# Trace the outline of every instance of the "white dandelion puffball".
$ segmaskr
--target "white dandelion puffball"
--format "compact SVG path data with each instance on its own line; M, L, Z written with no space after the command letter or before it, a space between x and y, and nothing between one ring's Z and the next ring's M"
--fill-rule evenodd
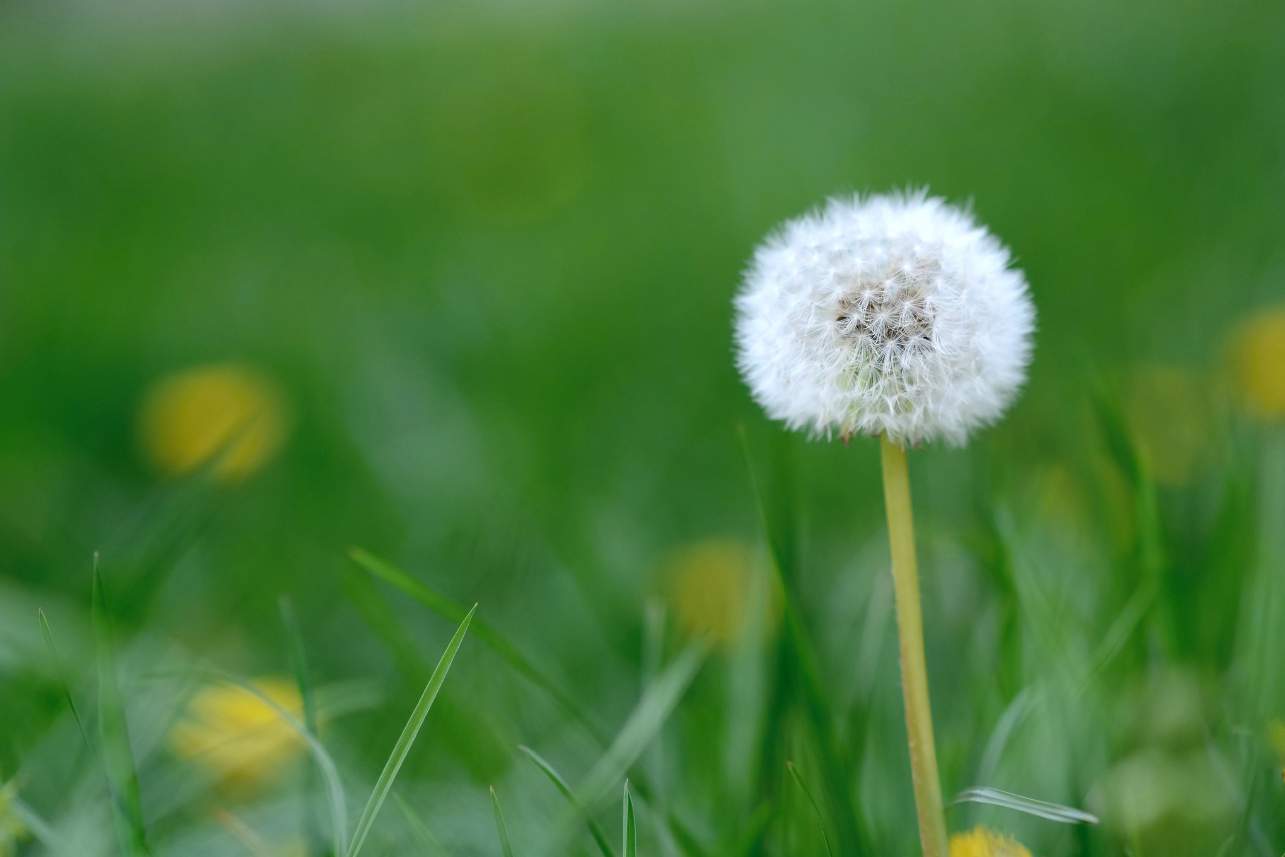
M753 394L769 416L817 435L883 434L901 445L942 439L961 446L972 430L996 421L1021 387L1031 355L1034 312L1023 273L1012 268L1009 251L967 212L923 193L832 199L822 208L786 223L758 247L736 300L738 365Z

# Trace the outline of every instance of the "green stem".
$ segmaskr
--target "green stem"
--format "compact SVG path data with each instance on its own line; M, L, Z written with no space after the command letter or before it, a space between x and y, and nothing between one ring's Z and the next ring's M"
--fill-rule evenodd
M886 510L889 532L908 745L923 857L946 857L947 841L942 796L935 751L925 657L922 612L916 560L908 469L905 451L885 437L880 440Z

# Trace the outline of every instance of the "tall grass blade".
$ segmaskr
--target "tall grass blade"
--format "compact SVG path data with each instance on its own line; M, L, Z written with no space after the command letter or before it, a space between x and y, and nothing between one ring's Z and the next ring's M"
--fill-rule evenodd
M424 823L414 812L400 794L394 792L392 797L408 826L417 839L431 857L447 857L448 853L445 848Z
M606 745L605 735L561 687L526 657L521 650L490 624L479 618L475 620L475 636L490 648L518 673L548 694L559 706L601 744ZM460 622L465 613L463 606L436 592L401 569L361 548L354 547L349 550L349 557L358 565L372 575L392 585L417 602L451 621Z
M824 815L814 796L802 778L793 762L787 762L786 766L789 773L810 804L815 816L828 856L835 857L826 827Z
M622 834L623 838L622 847L623 857L637 857L637 833L633 801L630 792L629 780L626 780L624 786L622 814Z
M576 792L582 805L589 811L593 811L611 791L613 784L619 781L661 729L684 692L695 676L704 660L706 649L699 645L692 645L682 652L657 678L644 693L638 704L605 754L591 770Z
M288 597L281 596L278 605L283 627L286 634L291 666L300 695L304 726L313 737L319 735L316 698L313 690L303 636L292 604ZM320 852L323 839L318 821L320 814L315 805L317 771L310 765L305 773L303 807L305 837L314 851Z
M64 697L74 721L87 748L92 750L93 745L72 693L70 675L55 643L49 621L43 609L37 608L37 618L40 626L43 639L50 654L57 679L62 686Z
M553 825L553 834L541 853L545 855L562 855L580 822L602 807L603 802L661 729L703 662L706 652L704 645L694 644L686 649L649 685L614 741L574 792L574 798L568 811L560 821ZM685 838L692 838L683 830ZM671 829L676 829L670 818Z
M355 827L352 840L347 851L348 857L355 857L359 854L405 760L408 755L428 714L431 709L461 646L477 607L476 603L466 614L449 642L391 752Z
M514 857L511 841L496 790L491 785L490 794L498 836L500 840L503 857Z
M524 745L520 745L518 749L529 758L553 784L558 791L578 810L580 809L571 788L551 764L532 749ZM591 818L587 818L587 825L591 835L603 857L615 857L603 830L599 824Z
M474 634L517 673L543 691L597 743L604 748L609 747L609 738L577 702L561 689L558 684L524 655L521 650L496 629L479 617L474 620ZM383 580L422 605L452 621L458 621L464 612L459 604L434 591L404 571L360 548L354 547L349 550L349 557L360 567L376 578ZM705 852L692 832L675 813L667 811L663 814L671 833L688 857L705 857ZM654 792L642 774L635 771L634 790L642 800Z
M95 553L92 574L91 618L94 633L98 688L98 716L100 757L107 777L113 812L113 823L122 857L150 855L142 809L139 783L129 736L127 718L116 677L112 636L98 564L98 557Z

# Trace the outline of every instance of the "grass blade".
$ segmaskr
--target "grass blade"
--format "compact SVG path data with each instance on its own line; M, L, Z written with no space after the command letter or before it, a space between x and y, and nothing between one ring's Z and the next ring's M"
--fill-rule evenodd
M583 806L591 812L610 792L613 783L618 782L659 731L703 663L706 649L702 646L694 645L685 650L649 687L607 751L590 772L577 792Z
M72 694L69 674L54 641L51 626L43 609L37 608L37 618L40 626L43 639L50 654L57 679L62 686L65 700L85 744L87 748L92 749L93 745Z
M391 752L355 827L352 840L347 851L348 857L357 857L392 787L398 773L410 751L455 659L477 608L476 603L463 618L441 657Z
M786 766L789 773L807 799L813 810L824 842L827 854L833 857L833 852L826 827L824 816L819 805L811 791L805 783L793 762L787 762Z
M539 768L558 790L575 808L579 809L576 799L569 785L553 767L550 763L532 749L524 745L520 745L519 749ZM591 818L587 818L587 823L590 833L603 857L615 857L604 832L599 824Z
M509 834L496 790L491 785L490 793L497 830L501 844L503 857L513 857L513 850Z
M995 806L1020 812L1054 822L1069 824L1098 824L1098 818L1090 813L1070 807L1035 799L989 787L974 787L963 791L954 799L953 804L971 802Z
M525 656L520 649L489 624L480 618L475 620L474 634L522 676L545 692L570 716L601 744L607 744L603 732L594 724L577 703L548 676ZM460 622L466 612L461 605L433 590L403 570L360 548L350 548L349 556L358 565L372 575L392 585L417 602L451 621Z
M319 735L317 705L311 682L306 651L301 630L291 602L284 594L278 604L283 627L286 634L291 666L300 695L304 726L312 736ZM321 853L323 838L319 823L320 814L316 806L316 769L310 765L306 771L304 782L303 819L305 838L314 852Z
M602 803L658 733L703 663L706 651L704 646L697 644L687 648L649 686L611 745L574 792L575 796L567 813L553 827L553 835L540 853L547 855L563 854L581 819L586 818L601 807Z
M98 565L98 557L95 553L92 575L91 618L94 632L98 686L98 715L100 756L107 777L113 811L113 822L121 852L124 857L150 855L143 816L139 783L130 741L124 705L116 678L112 637Z
M434 857L446 857L447 852L445 848L424 823L414 812L400 794L393 792L393 799L411 831L430 855Z
M345 844L347 840L347 812L343 789L335 762L316 736L288 710L248 681L235 675L213 667L200 667L195 671L199 675L231 685L252 696L271 709L302 738L307 745L322 775L330 804L332 839L332 853L336 855L345 853Z
M622 851L623 857L637 857L637 834L634 809L628 779L624 783L623 805L622 810L623 814L622 825L623 836Z

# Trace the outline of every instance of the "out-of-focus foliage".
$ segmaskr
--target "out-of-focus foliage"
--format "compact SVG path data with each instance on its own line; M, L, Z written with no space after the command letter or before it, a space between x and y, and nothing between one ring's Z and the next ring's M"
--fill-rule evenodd
M111 804L98 755L89 567L98 550L149 845L158 855L326 850L325 783L297 745L256 789L223 789L208 766L173 750L212 667L241 676L289 675L302 684L353 814L365 799L453 626L347 559L354 544L395 563L459 604L480 603L477 621L402 771L366 845L369 853L499 854L488 785L496 785L516 855L535 855L577 813L516 748L529 744L577 789L601 761L643 693L696 635L716 638L699 676L630 774L640 853L658 855L899 855L915 848L875 445L810 443L765 422L732 367L729 302L751 249L773 225L836 192L921 187L974 207L1026 270L1040 317L1032 379L1011 415L964 450L929 447L911 454L933 700L945 794L981 785L1094 811L1100 825L1069 825L968 802L950 808L951 830L1002 830L1036 855L1279 855L1285 848L1285 790L1271 724L1285 717L1285 428L1281 416L1285 198L1285 14L1275 3L968 2L945 11L917 2L760 1L687 4L0 3L0 737L0 853L111 854ZM594 816L609 843L621 842L619 805ZM565 698L510 668L517 649ZM754 633L730 633L744 604L762 606ZM60 657L42 639L36 608L47 611ZM691 545L738 546L696 563ZM586 832L573 854L600 853Z

